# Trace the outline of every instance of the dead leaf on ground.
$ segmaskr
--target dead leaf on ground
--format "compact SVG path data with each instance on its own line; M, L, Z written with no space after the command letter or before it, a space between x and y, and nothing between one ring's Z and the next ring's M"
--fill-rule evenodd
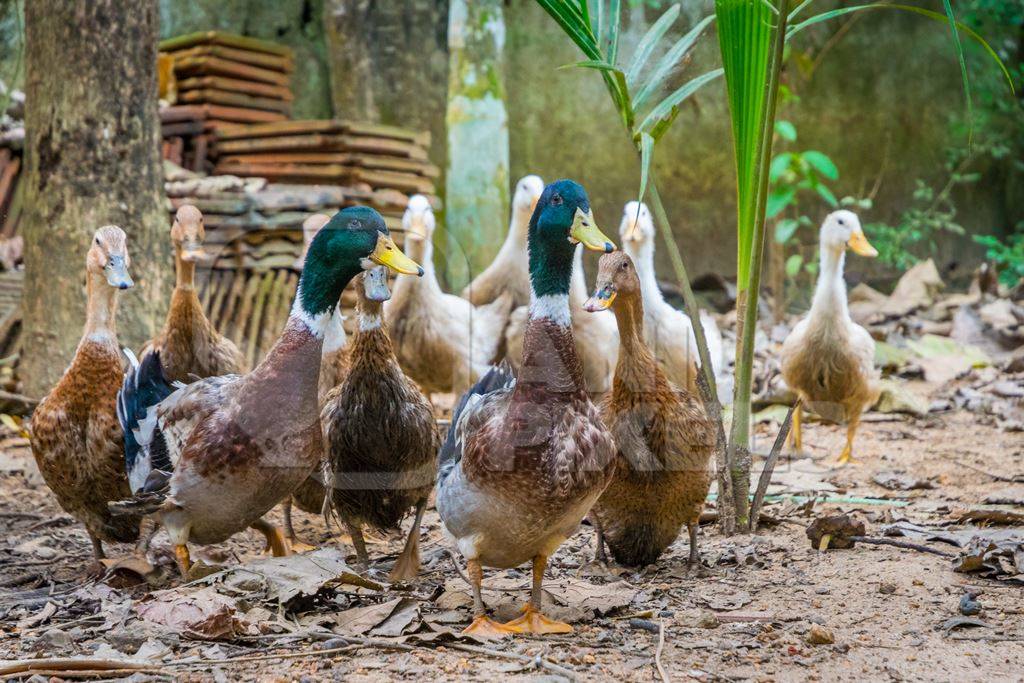
M739 609L748 604L752 601L752 597L747 591L741 590L729 590L719 591L709 586L709 592L706 592L696 598L697 602L705 605L709 608L716 611L730 611Z
M846 514L835 514L818 517L807 528L806 535L815 549L824 550L829 548L844 549L853 548L855 543L851 536L866 536L866 527L864 522Z
M931 305L934 301L936 294L945 286L933 261L929 259L915 265L901 277L891 295L879 307L879 311L887 316L898 317L906 315L917 309Z
M975 573L988 578L1007 580L1024 584L1024 540L998 541L975 537L960 553L953 561L954 571L965 573Z
M349 609L339 613L334 617L338 632L347 635L360 635L369 634L375 636L392 637L400 635L408 629L414 622L419 623L419 602L408 598L397 598L388 602Z
M992 628L992 625L980 619L969 617L958 616L949 618L941 624L940 628L947 633L957 628L970 627Z
M639 593L639 589L623 581L604 584L594 584L574 578L570 578L545 585L545 592L549 593L558 602L563 605L575 607L594 613L598 616L603 616L630 605Z
M249 628L240 620L236 618L236 609L234 601L218 593L213 587L204 587L197 590L187 592L177 589L153 593L145 600L137 604L135 609L140 618L149 622L169 627L190 637L209 640L230 639L241 634L248 634Z
M973 508L960 511L956 514L957 521L963 523L968 522L972 522L995 525L1024 525L1024 514L1011 510L1000 508Z
M890 471L877 472L872 478L875 483L887 489L902 491L921 489L935 489L934 482L926 478L919 478L904 472Z
M313 596L329 583L356 585L381 591L383 586L360 576L351 570L345 562L343 553L338 548L320 548L308 553L283 557L261 559L227 570L223 575L223 583L236 590L249 593L262 593L265 599L283 604L298 596Z

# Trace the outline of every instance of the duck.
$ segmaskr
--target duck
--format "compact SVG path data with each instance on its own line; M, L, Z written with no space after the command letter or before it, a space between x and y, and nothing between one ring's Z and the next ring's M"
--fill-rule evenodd
M819 238L820 260L818 279L810 311L796 325L784 341L780 355L782 375L786 383L803 400L794 412L791 439L798 452L802 447L801 430L803 404L827 420L847 422L846 443L837 461L841 465L852 461L854 437L863 411L877 401L880 393L880 374L874 365L875 342L867 330L851 319L843 274L847 247L859 256L874 258L878 253L865 236L858 216L850 210L839 210L829 214L821 225Z
M324 336L340 294L348 282L363 271L381 264L401 273L422 273L422 269L395 245L380 214L368 207L356 206L339 210L314 238L305 261L293 306L283 332L262 360L249 374L209 377L184 386L172 384L164 377L159 349L147 354L126 374L118 398L118 418L125 434L124 457L132 497L107 506L116 513L152 515L168 531L182 575L188 576L191 565L188 543L217 544L250 526L262 533L275 557L290 553L282 532L261 517L291 494L324 459L317 391Z
M409 199L402 221L406 241L405 246L412 258L423 264L426 273L422 278L397 277L391 299L384 304L384 312L395 353L404 372L427 393L449 392L462 393L485 373L497 354L511 306L511 294L506 292L486 306L475 306L463 298L443 292L434 270L432 237L437 223L429 201L424 195L414 195Z
M587 288L582 257L583 247L578 245L574 254L573 271L570 284L569 297L574 343L583 365L584 381L591 398L598 399L610 390L619 346L618 331L613 317L610 313L587 315L583 305L587 299ZM504 334L506 358L514 371L518 369L522 357L524 336L529 316L529 307L520 307L512 312Z
M507 236L494 260L462 290L461 296L477 307L493 302L505 291L511 292L513 308L528 306L530 299L530 288L526 247L528 223L544 187L543 179L537 175L526 175L517 182L513 195L511 217Z
M542 612L542 581L549 556L573 533L609 482L615 465L613 440L584 386L583 369L573 339L569 293L575 242L600 252L612 252L616 246L597 228L584 187L566 178L547 185L532 216L528 231L528 249L532 304L525 334L523 363L517 377L506 362L493 367L457 402L450 429L440 452L435 504L445 532L465 560L473 595L473 621L464 632L488 639L513 633L571 633L571 625L547 618ZM510 568L531 562L533 577L531 596L521 617L503 625L489 618L481 596L482 567Z
M350 346L350 365L344 380L328 394L321 415L327 461L333 477L331 489L333 508L350 533L360 567L365 571L370 566L362 531L364 524L381 531L396 529L407 512L414 507L415 516L404 548L389 574L389 581L396 582L414 578L419 570L419 539L421 523L434 482L440 437L430 402L401 369L383 321L382 304L390 297L384 267L364 272L356 281L358 326Z
M588 312L612 311L619 329L620 346L612 388L600 405L601 417L612 434L618 450L614 477L590 512L598 535L596 560L606 562L605 541L619 564L636 567L652 565L675 540L684 524L688 529L690 549L689 565L699 565L697 538L699 520L712 478L709 463L715 446L715 429L700 400L684 386L673 385L644 338L644 302L642 282L631 258L622 251L601 256L594 293L584 306Z
M347 373L348 361L347 335L345 331L339 299L325 330L321 358L318 388L318 405L322 409L325 403L327 394L338 385ZM294 506L310 515L320 515L324 513L327 498L325 482L327 478L323 471L315 471L282 503L283 531L291 549L297 552L314 549L299 539L294 527L292 511ZM330 216L322 213L313 213L302 222L303 245L294 267L301 271L311 243L318 233L330 220Z
M645 338L672 383L693 391L696 387L696 371L700 366L700 359L690 316L669 304L664 298L657 281L654 263L655 241L655 228L651 213L646 204L631 200L625 205L619 230L624 252L630 256L640 279L643 294L644 326ZM712 368L717 377L724 368L722 333L713 317L702 309L699 315L708 346Z
M30 446L40 473L62 508L86 527L96 561L105 559L103 542L133 542L139 539L140 517L136 515L116 517L108 513L107 504L129 494L128 480L123 469L123 437L116 413L117 394L124 372L122 353L116 333L116 312L119 293L133 286L126 235L120 227L109 225L96 230L86 256L86 323L72 361L57 383L38 405L32 415Z
M172 382L190 383L200 378L245 372L245 361L237 346L230 340L218 333L204 313L195 283L195 264L206 256L203 246L205 235L204 219L200 210L191 204L183 204L177 209L170 233L174 249L176 280L165 324L161 333L142 348L142 356L151 350L159 350L165 378Z

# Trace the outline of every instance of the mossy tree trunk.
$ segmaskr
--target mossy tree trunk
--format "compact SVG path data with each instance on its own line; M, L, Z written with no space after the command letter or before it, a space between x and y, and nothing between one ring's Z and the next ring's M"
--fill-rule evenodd
M500 246L505 232L509 202L509 134L505 98L504 51L505 31L502 0L454 0L450 3L448 33L449 57L448 99L446 119L448 135L445 220L448 237L448 281L456 291L489 264Z
M84 262L95 229L107 224L116 224L126 231L135 287L122 295L118 317L120 343L137 349L162 323L173 281L158 143L156 56L158 28L156 0L125 3L118 0L34 0L26 3L26 83L25 262L23 355L20 372L27 395L42 396L61 375L74 353L84 322Z

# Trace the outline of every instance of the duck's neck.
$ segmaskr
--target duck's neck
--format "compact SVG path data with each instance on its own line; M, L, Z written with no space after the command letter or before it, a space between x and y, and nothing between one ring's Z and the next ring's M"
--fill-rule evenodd
M643 322L644 310L641 293L618 295L613 308L619 332L620 346L613 382L613 395L621 395L625 392L633 392L649 388L652 380L658 372L656 359L645 342L643 331Z
M507 235L495 260L502 259L509 259L526 261L526 247L529 221L531 210L514 207Z
M358 326L352 342L351 361L353 367L368 363L377 363L391 360L395 354L383 321L382 302L372 301L360 295L357 305L357 319Z
M90 273L87 277L87 300L86 321L82 341L110 344L117 345L115 317L117 305L116 290L108 284L102 275L95 275Z
M421 265L424 271L423 276L407 275L399 275L396 280L392 292L392 301L396 303L415 297L426 297L430 298L439 297L444 294L438 281L433 260L433 245L430 239L407 238L403 247L405 253L412 259Z
M195 289L195 261L187 261L182 258L180 246L175 245L175 252L176 276L175 290L191 291Z
M835 317L849 318L845 283L843 277L845 254L844 249L833 249L823 244L820 249L819 271L818 280L811 309L811 318Z
M528 401L536 399L540 396L585 394L582 366L572 336L569 294L573 262L573 247L567 244L550 245L545 249L530 248L531 301L528 325L525 334L522 367L516 389L517 397Z
M656 278L654 263L654 246L652 241L645 241L638 243L626 241L624 247L628 255L633 259L640 282L643 299L649 306L664 299Z

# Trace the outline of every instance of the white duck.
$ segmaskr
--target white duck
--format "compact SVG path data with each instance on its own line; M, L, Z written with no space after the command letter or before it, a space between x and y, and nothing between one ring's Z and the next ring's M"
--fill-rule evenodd
M803 398L804 404L826 419L848 421L846 445L839 458L840 463L851 462L853 441L862 411L877 401L879 393L879 374L874 365L875 342L867 330L850 318L843 272L846 246L864 257L874 257L878 253L866 239L858 217L852 211L840 210L827 215L820 231L820 269L817 286L810 311L794 328L783 344L781 354L782 374L787 384ZM798 451L801 447L801 416L799 410L794 413L792 429L793 444Z
M644 335L670 380L679 386L695 390L695 370L701 365L690 317L666 302L658 285L654 267L655 229L651 213L645 204L632 201L625 205L619 231L624 251L632 258L640 280L644 314ZM723 368L723 341L721 333L713 317L701 309L700 317L706 338L712 367L717 377Z
M473 279L462 292L462 297L479 306L492 302L505 291L512 292L512 307L527 306L530 301L530 290L526 242L530 218L544 189L543 179L536 175L527 175L517 182L512 202L512 213L508 233L504 242L495 258L487 268Z
M446 392L461 393L474 384L487 370L497 354L511 306L512 293L505 292L487 306L475 306L465 299L443 292L437 278L432 259L435 218L428 199L421 195L414 195L410 199L402 221L406 239L404 248L423 264L424 276L414 278L398 277L390 300L384 304L384 312L397 357L404 372L426 392Z

